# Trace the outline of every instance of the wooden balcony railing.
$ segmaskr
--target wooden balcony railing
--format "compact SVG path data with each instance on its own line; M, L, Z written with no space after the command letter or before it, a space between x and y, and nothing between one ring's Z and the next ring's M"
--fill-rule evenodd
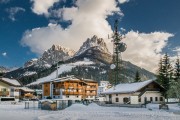
M86 88L86 90L97 90L97 88Z
M76 92L68 91L64 91L63 94L68 95L83 95L85 93L81 92Z
M96 93L86 93L87 96L92 96L96 95Z
M0 96L8 96L9 95L9 91L0 91Z

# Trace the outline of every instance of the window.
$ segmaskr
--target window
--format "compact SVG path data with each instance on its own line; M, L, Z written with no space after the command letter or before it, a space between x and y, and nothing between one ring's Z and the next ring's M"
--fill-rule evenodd
M115 95L118 96L118 94Z
M79 97L78 95L77 98Z
M139 98L139 102L141 102L141 98Z
M116 102L119 102L119 98L116 98Z
M1 88L1 91L6 92L8 90L5 88Z
M163 101L163 97L160 97L160 101Z
M153 101L153 97L150 97L150 101L152 102Z
M129 102L129 98L125 97L124 99L123 97L123 102L125 103Z
M155 101L158 101L158 97L155 97Z

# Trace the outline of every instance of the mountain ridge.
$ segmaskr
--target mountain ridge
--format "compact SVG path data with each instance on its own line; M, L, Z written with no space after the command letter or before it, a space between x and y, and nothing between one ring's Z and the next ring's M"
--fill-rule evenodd
M58 64L60 65L65 64L69 64L84 60L85 58L90 60L94 62L96 66L92 65L88 66L81 65L81 66L74 67L71 71L66 72L65 70L60 76L71 74L74 74L79 76L82 77L86 74L86 70L87 68L89 72L90 71L86 77L94 77L94 79L98 78L97 81L101 80L97 76L103 72L104 71L106 71L106 76L105 74L103 80L108 80L108 72L110 68L109 67L112 61L112 56L107 47L105 42L102 38L98 38L95 34L93 37L87 39L76 53L72 50L71 49L67 49L59 45L53 45L51 48L44 52L41 58L37 59L30 60L28 63L24 63L27 65L14 71L12 71L6 74L7 77L12 77L20 79L25 83L23 84L28 84L34 80L44 77L49 75L56 70L57 61L59 61ZM123 78L133 81L136 71L139 71L142 75L143 79L149 79L155 76L154 75L154 74L131 63L126 61L123 61L123 70L127 72L123 73L125 77ZM90 68L96 68L97 73L94 73L93 69ZM76 74L76 71L80 71L78 70L82 70L80 73ZM104 67L101 66L104 65ZM42 62L37 62L40 61ZM75 71L73 70L76 69ZM16 74L18 73L19 75Z

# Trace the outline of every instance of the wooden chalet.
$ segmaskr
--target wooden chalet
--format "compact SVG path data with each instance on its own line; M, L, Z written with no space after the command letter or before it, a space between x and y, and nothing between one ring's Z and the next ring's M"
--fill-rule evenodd
M61 99L78 100L94 100L96 95L97 95L98 83L96 81L88 79L81 79L74 76L67 76L69 77L64 77L55 79L41 83L42 85L43 93L42 95L45 100L48 97L50 97L54 99Z

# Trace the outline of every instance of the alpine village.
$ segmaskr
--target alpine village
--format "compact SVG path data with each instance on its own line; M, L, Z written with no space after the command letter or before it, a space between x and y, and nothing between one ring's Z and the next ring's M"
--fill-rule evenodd
M111 120L115 119L120 120L125 113L122 113L122 111L127 111L126 115L134 116L128 112L134 109L134 111L142 112L143 114L152 115L154 120L157 115L161 116L160 120L169 120L171 119L162 116L168 113L172 113L172 120L179 120L180 116L180 61L178 56L176 59L175 64L172 64L170 57L166 52L157 62L158 64L156 72L154 73L135 65L123 58L123 54L125 54L128 47L125 40L126 36L119 29L119 20L115 18L114 22L113 34L108 36L114 49L109 51L104 39L97 36L98 35L90 36L82 45L77 52L68 48L55 44L47 50L38 58L29 60L21 67L14 70L10 70L4 67L0 67L0 108L6 108L6 104L13 106L19 105L21 108L28 111L33 110L37 112L41 111L44 116L39 118L38 120L42 119L46 119L45 116L44 110L57 112L48 117L47 115L52 113L46 113L47 119L50 119L54 117L54 119L71 120L73 113L76 114L77 110L81 112L73 116L74 120L88 120L86 119L95 120L106 119ZM114 113L116 112L108 113L114 110L115 111L120 111L118 116ZM176 105L176 110L172 110L173 105ZM92 108L97 108L97 111L91 111ZM143 116L142 114L142 120L147 118ZM105 114L101 116L103 110ZM161 111L162 113L158 113L155 111ZM1 109L0 111L0 120L1 118ZM110 111L105 113L106 109ZM106 114L111 116L107 118ZM131 120L136 120L136 118L132 118ZM96 117L100 114L100 118ZM66 119L62 117L66 115ZM86 113L91 115L86 115Z

